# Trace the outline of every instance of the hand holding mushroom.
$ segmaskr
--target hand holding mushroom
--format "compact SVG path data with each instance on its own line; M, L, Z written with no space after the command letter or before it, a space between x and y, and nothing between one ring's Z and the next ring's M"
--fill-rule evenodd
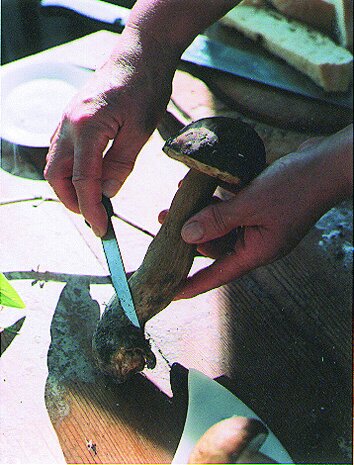
M175 298L186 298L224 284L256 267L270 262L292 249L320 216L343 197L350 195L352 188L352 128L348 127L334 135L316 142L306 144L296 152L283 158L261 173L265 165L265 153L262 141L251 127L239 120L220 117L202 119L186 127L175 137L168 140L163 150L172 157L188 164L192 168L184 179L173 200L168 214L158 234L150 245L142 264L129 281L138 316L142 327L154 315L165 308ZM155 358L142 332L131 326L120 309L117 299L113 298L103 316L94 335L93 346L96 359L102 371L114 376L119 381L123 381L132 374L155 364ZM242 238L237 240L231 253L221 256L210 266L187 279L198 245L201 251L208 252L210 242L241 226L243 230ZM249 183L231 200L208 205L219 182L235 186L240 188ZM203 233L199 238L187 236L195 222Z
M181 234L186 243L196 245L200 253L216 258L215 262L186 280L175 298L189 298L238 278L249 271L272 262L291 251L320 217L342 199L351 196L353 185L353 129L351 125L331 136L307 141L295 152L283 157L265 170L250 184L239 192L230 200L215 202L192 217L184 224ZM242 227L242 233L225 255L222 238ZM163 220L165 213L159 216Z

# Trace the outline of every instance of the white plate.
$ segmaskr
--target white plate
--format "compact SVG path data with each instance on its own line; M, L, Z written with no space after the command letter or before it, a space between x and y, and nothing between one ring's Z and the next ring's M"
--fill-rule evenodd
M56 128L65 106L93 72L69 64L44 62L40 64L32 64L7 70L3 67L1 75L1 98L2 114L1 137L6 140L15 144L30 147L49 147L50 138Z

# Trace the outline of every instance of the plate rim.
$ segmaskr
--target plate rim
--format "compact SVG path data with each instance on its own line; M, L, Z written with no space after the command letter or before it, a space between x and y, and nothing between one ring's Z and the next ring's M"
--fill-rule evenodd
M70 63L57 61L43 61L45 62L26 63L22 63L15 67L10 67L7 69L6 65L0 68L1 86L1 95L2 107L4 111L7 96L19 86L36 79L43 79L48 78L57 79L72 85L78 90L93 73L90 69ZM26 147L41 148L45 148L49 147L52 134L34 133L26 133L16 134L16 126L7 122L6 116L2 110L0 135L1 139L13 144ZM77 79L72 79L72 74L76 75ZM14 79L15 76L20 78Z

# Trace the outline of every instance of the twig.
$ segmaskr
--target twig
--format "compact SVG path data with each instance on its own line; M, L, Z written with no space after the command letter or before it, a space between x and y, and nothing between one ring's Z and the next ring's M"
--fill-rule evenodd
M114 212L113 215L115 217L127 224L137 229L141 232L153 238L155 237L155 235L149 231L134 223L118 214Z
M36 201L49 202L58 202L59 204L59 200L55 198L46 197L40 196L36 196L38 197L26 198L22 199L18 199L7 201L0 202L0 206L2 206L19 203Z
M55 202L60 203L59 199L54 198L39 196L36 197L19 199L18 199L0 202L0 206L2 206L20 203L29 202L39 201L44 202ZM122 216L117 213L114 212L113 215L115 217L127 224L133 227L143 233L153 238L155 237L155 235L149 231L133 222Z
M12 280L26 280L24 279L32 280L50 282L48 281L57 282L66 282L73 279L81 279L91 284L110 284L111 280L110 276L106 276L84 275L77 274L59 273L47 271L48 272L40 272L32 270L30 271L12 271L3 273L7 279Z

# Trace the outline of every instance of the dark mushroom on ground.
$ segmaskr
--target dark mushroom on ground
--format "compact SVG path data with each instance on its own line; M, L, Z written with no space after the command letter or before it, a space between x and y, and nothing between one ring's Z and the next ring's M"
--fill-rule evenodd
M158 233L151 243L141 265L128 281L142 329L147 321L170 304L191 268L196 251L196 246L185 243L181 237L182 226L190 217L208 205L219 183L226 183L241 187L249 182L260 173L266 164L266 160L264 144L253 128L240 120L224 117L212 117L199 120L185 127L174 137L167 140L163 148L164 152L171 157L183 162L191 168L185 177L173 200L167 216ZM130 375L143 370L145 366L154 368L156 361L149 343L144 337L143 331L133 326L119 307L119 300L113 296L99 323L93 337L93 352L99 368L106 374L111 375L119 382L124 382Z

